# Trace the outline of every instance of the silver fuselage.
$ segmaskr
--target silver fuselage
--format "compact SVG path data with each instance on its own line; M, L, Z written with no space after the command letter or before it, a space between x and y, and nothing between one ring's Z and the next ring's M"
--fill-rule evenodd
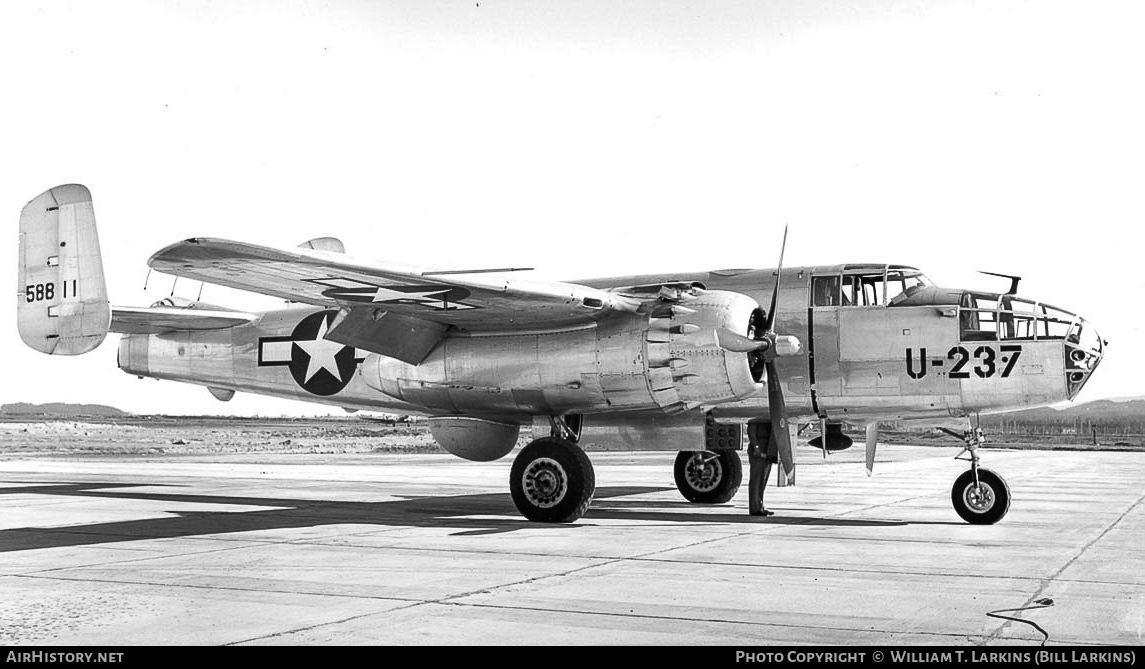
M647 331L604 318L599 323L565 330L452 333L419 365L411 366L362 350L329 343L329 351L311 351L324 312L332 320L335 312L306 305L265 312L255 322L230 329L125 335L120 346L119 366L130 374L358 409L418 414L486 416L528 424L534 416L570 413L612 415L627 408L622 399L641 392L637 357L648 354ZM856 266L871 275L879 265L787 268L783 271L777 305L775 332L799 338L803 351L776 360L789 413L793 418L823 416L835 421L939 419L1055 403L1075 396L1101 359L1100 344L1083 349L1064 331L1052 333L1030 317L1031 327L1020 333L999 325L990 333L966 330L970 309L953 301L892 305L880 298L868 305L818 304L812 296L812 279L857 274ZM766 306L770 301L776 273L773 269L599 279L579 283L600 288L680 282L700 283L708 290L741 293ZM752 419L768 415L766 392L759 386L738 400L704 402L702 392L686 403L659 404L670 413L701 407L721 419ZM611 372L608 355L634 357L613 363L634 365L631 372ZM992 318L1002 324L1014 319L998 307ZM408 382L406 394L385 389L403 379ZM656 402L654 387L646 392Z

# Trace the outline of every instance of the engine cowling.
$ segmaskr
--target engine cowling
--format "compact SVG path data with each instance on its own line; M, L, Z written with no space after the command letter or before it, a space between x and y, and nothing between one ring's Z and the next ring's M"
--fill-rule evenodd
M764 318L756 300L735 291L682 291L648 303L636 314L618 314L578 329L527 333L474 333L450 335L418 366L377 355L368 356L362 367L366 384L390 396L440 413L459 414L547 415L621 410L660 409L670 412L742 399L762 390L763 365L758 353L737 352L720 346L720 330L755 338Z

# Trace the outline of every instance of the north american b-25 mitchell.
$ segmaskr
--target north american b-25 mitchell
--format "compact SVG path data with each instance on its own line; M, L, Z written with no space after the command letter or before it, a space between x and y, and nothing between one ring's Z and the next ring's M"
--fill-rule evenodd
M937 287L915 268L887 263L785 268L781 268L608 278L573 283L523 280L510 270L432 270L347 256L339 240L319 237L296 248L275 248L212 238L189 238L158 251L148 262L155 271L288 300L285 307L255 314L172 297L145 308L109 306L91 195L86 187L73 184L49 189L25 205L20 218L18 325L23 342L44 354L77 355L97 348L109 331L121 333L117 365L128 374L200 384L224 402L240 391L318 402L351 410L376 410L424 415L434 438L447 452L474 461L495 461L515 448L522 425L539 434L514 459L509 480L512 499L524 517L541 522L572 522L588 511L596 479L584 446L606 443L611 449L676 451L675 482L686 500L702 504L732 500L743 478L739 450L769 451L781 464L780 482L793 481L796 424L818 422L820 435L811 442L826 452L851 446L841 424L866 426L866 465L872 470L880 421L958 422L971 466L952 485L952 503L963 520L978 524L996 523L1009 509L1010 491L999 475L979 466L980 431L971 425L970 415L1051 404L1076 397L1102 359L1104 343L1090 325L1076 314L1016 295L1017 277L1003 294ZM763 494L753 489L753 512Z

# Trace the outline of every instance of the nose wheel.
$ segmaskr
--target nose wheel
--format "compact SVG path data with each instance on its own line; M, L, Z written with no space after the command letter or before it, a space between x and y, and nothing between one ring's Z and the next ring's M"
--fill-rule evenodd
M1010 491L1005 481L991 470L978 468L976 472L972 469L965 472L956 479L951 491L952 504L960 517L967 522L973 524L993 524L999 521L1008 511L1010 503Z
M961 435L951 429L939 428L943 432L962 439L965 443L964 450L957 455L956 459L968 460L961 455L968 452L971 468L958 477L952 487L951 494L952 503L957 514L968 523L985 525L997 523L1008 511L1011 499L1009 488L1005 481L993 471L979 467L980 459L977 451L985 442L982 430L975 426Z

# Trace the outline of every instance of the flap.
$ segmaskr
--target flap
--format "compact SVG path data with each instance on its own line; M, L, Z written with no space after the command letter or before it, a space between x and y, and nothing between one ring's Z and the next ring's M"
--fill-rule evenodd
M326 334L325 339L388 356L415 365L420 364L444 336L449 326L374 308L342 309Z

